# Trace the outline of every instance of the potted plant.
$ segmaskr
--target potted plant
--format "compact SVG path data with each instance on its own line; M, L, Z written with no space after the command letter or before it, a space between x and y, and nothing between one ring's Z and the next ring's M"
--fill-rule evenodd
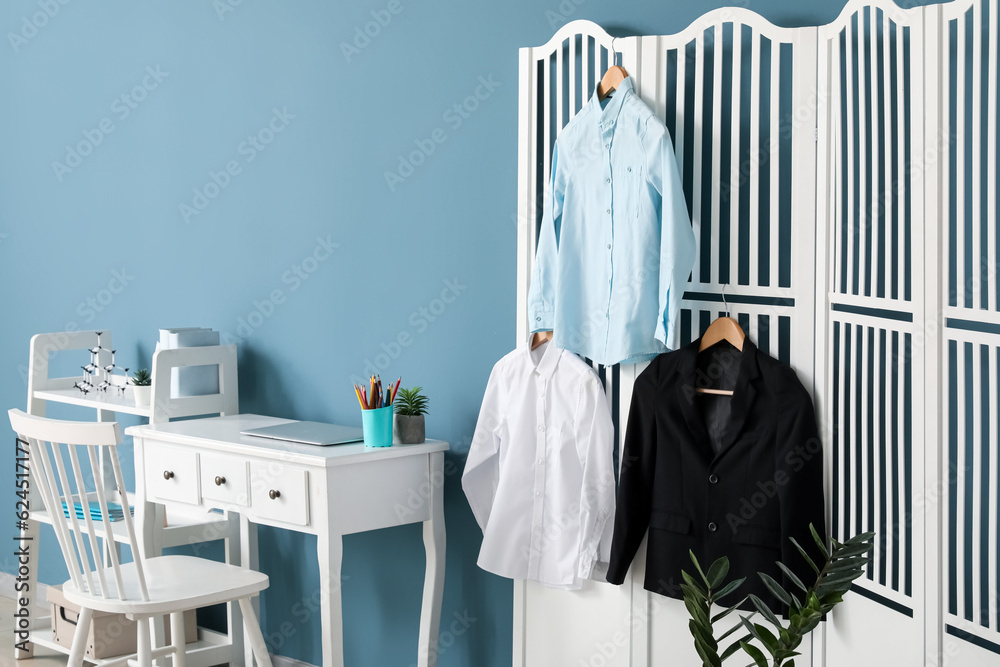
M136 371L130 379L136 406L139 407L146 407L150 405L151 391L151 377L148 369L141 369Z
M425 417L428 405L428 398L421 393L422 387L417 386L409 389L404 388L400 389L397 395L393 400L395 422L394 427L401 444L417 444L425 441Z

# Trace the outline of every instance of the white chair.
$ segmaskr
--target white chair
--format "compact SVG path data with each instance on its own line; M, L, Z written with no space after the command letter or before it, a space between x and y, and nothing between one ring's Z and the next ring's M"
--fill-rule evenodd
M117 422L72 422L35 417L16 409L8 411L12 428L29 447L32 479L51 518L63 514L63 502L69 509L82 502L82 521L71 509L68 521L52 521L71 579L62 586L66 599L82 608L72 644L67 667L81 667L93 611L120 613L138 622L138 653L120 658L107 666L137 664L142 667L150 667L152 660L173 654L173 667L185 667L184 611L238 599L247 635L258 665L272 667L250 599L268 586L268 577L262 573L196 557L179 556L141 557L130 512L125 511L122 518L135 562L120 564L113 548L107 551L111 566L102 565L95 527L101 521L106 535L113 532L108 503L117 499L106 494L102 483L95 483L94 471L101 471L98 461L100 449L112 464L119 499L127 498L117 448L123 437ZM160 648L150 646L150 619L169 615L172 645ZM89 509L95 501L101 510L98 519L92 518ZM89 470L81 469L80 458L89 463Z

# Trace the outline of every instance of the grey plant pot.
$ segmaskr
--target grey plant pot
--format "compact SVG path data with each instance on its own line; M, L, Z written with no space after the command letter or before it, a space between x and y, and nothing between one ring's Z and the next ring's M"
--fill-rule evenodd
M425 415L411 416L396 414L394 416L394 429L400 444L418 444L425 442Z

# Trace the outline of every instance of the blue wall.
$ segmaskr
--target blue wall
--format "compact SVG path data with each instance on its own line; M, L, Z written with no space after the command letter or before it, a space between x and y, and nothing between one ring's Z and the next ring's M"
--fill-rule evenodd
M480 572L475 564L481 537L460 489L459 477L490 367L515 344L515 260L517 48L544 42L568 19L593 19L615 34L671 34L720 3L601 0L474 2L394 0L351 2L73 2L54 0L9 0L0 6L0 85L0 267L4 318L0 336L0 406L24 408L29 336L78 327L110 329L124 365L147 365L160 326L211 326L238 342L242 411L357 424L360 418L349 385L372 362L384 375L424 386L431 399L428 435L453 442L445 491L449 550L442 629L453 632L440 664L487 666L511 664L511 582ZM346 662L352 666L413 664L424 558L419 528L413 525L345 539ZM262 528L261 563L273 583L263 598L263 626L273 652L316 663L321 659L318 623L309 611L318 580L314 538ZM766 0L748 7L780 25L817 25L833 19L843 4ZM40 567L42 581L58 582L67 575L51 548ZM471 113L453 109L478 91L481 100ZM377 19L383 21L374 37L354 40ZM399 163L424 146L415 166ZM84 417L63 406L51 416ZM12 520L4 519L4 540L13 534Z

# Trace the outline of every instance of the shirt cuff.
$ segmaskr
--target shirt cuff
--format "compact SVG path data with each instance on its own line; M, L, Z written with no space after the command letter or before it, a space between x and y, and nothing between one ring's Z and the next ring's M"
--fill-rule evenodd
M551 307L536 306L529 309L529 315L530 319L528 324L532 333L540 331L549 331L554 329L554 311Z

